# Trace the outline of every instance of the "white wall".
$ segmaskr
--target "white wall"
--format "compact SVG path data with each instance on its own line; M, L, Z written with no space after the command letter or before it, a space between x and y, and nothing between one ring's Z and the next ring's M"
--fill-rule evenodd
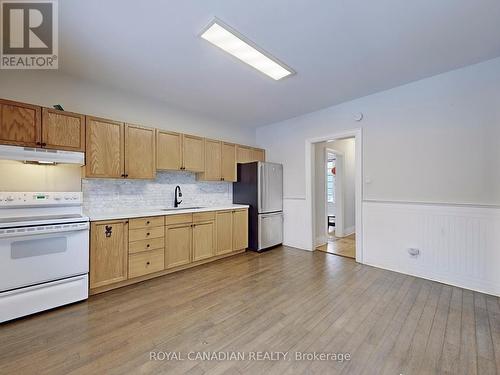
M500 58L492 60L416 82L282 122L262 127L257 130L257 143L266 148L269 161L284 163L284 212L285 218L284 241L287 245L312 250L310 203L306 199L306 154L306 140L360 128L363 134L363 209L370 202L395 201L403 206L408 202L421 203L435 203L436 210L446 210L451 205L491 206L494 211L500 204ZM387 251L406 252L406 248L411 246L411 238L407 238L405 243L377 233L374 221L363 217L363 231L372 235L365 242L363 258L371 260L373 265L389 268L387 264L376 261L378 248L374 246L375 240L383 239ZM439 253L438 241L450 238L445 229L431 233L422 251L428 253ZM458 267L452 279L449 273L442 276L441 281L453 283L466 287L478 288ZM482 248L484 263L490 257L495 263L496 269L500 268L497 256L500 244L494 242ZM379 216L379 226L391 223L390 217ZM360 112L365 115L361 122L354 121L354 115ZM469 254L461 256L468 259L474 251L473 247L464 249ZM431 271L419 275L432 279ZM497 285L488 291L500 290ZM468 210L460 214L467 218ZM498 240L495 236L490 236L490 241ZM402 266L398 271L409 272ZM405 231L411 231L411 227L404 227ZM496 224L489 222L489 229Z
M355 232L355 184L356 170L355 155L356 157L355 148L355 138L349 138L347 139L342 139L326 143L326 147L343 153L343 175L341 179L343 195L343 228L344 233L341 235L348 235Z
M82 81L55 71L12 71L0 70L0 98L15 100L50 107L55 104L61 104L65 110L148 126L189 133L251 145L255 145L255 129L241 128L232 124L212 121L203 116L172 107L168 105L168 98L163 102L134 95L118 90L111 89L94 83Z

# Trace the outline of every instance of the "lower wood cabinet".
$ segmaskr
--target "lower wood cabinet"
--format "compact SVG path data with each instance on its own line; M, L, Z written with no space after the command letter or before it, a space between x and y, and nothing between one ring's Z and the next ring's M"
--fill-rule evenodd
M184 224L168 226L165 231L166 235L165 252L165 268L171 268L191 263L192 232L192 223Z
M213 257L215 254L215 221L211 221L198 223L193 224L193 261L197 261Z
M117 221L104 221L91 223L90 254L90 288L96 288L123 281L128 279L128 220L119 220Z
M128 277L132 278L141 276L156 272L162 271L164 268L164 249L158 249L131 254L129 257L129 272Z
M233 211L232 219L233 231L233 250L247 249L248 245L248 210L244 209L240 209L242 210L237 210Z
M236 210L212 211L162 216L92 222L91 227L90 271L90 289L93 294L171 272L215 259L246 249L248 242L248 209L238 209Z
M233 251L233 211L221 211L216 213L216 253L217 255L229 253Z

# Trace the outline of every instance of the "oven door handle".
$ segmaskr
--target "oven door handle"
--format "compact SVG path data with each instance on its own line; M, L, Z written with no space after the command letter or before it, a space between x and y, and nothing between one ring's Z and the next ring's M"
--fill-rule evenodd
M28 231L27 228L19 228L12 231L8 229L4 230L0 230L0 238L5 239L19 237L29 237L37 235L52 234L73 232L88 231L89 227L88 223L83 223L77 225L71 224L67 225L48 226L38 230L34 230Z

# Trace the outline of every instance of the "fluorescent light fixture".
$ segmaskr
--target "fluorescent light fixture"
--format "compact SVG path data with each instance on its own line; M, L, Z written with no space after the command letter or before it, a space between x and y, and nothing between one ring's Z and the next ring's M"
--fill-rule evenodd
M216 46L263 73L267 75L275 80L279 80L295 73L292 69L255 45L255 44L230 27L226 25L217 19L214 19L201 34L201 37Z

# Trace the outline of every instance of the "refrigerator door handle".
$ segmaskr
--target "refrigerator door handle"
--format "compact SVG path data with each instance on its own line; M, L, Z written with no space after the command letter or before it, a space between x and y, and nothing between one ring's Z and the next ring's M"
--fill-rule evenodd
M258 164L258 211L259 213L263 211L263 207L264 189L263 185L264 181L263 174L263 164L259 163Z

